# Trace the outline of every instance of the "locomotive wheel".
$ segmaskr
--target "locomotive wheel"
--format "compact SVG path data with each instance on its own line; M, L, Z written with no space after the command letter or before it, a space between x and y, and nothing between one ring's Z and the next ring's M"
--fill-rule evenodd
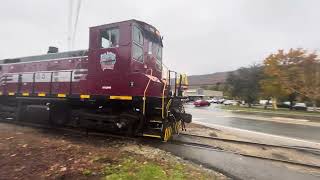
M175 122L174 125L174 131L175 129L174 133L179 135L180 133L181 125L181 121L177 121L179 122Z
M58 126L62 126L68 123L69 120L70 110L67 104L61 103L55 103L50 106L50 124L56 125Z
M169 124L165 126L164 126L163 131L162 135L163 133L162 139L165 143L166 142L172 138L173 129L172 126L170 126Z

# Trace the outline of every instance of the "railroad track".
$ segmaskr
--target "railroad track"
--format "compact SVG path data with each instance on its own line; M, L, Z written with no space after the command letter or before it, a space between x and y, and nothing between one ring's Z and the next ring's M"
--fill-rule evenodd
M318 166L318 164L313 164L303 163L295 161L268 157L249 154L240 152L236 152L231 150L226 150L218 146L211 145L207 143L206 144L194 142L189 142L177 140L174 140L170 142L177 145L179 145L192 147L199 148L204 148L212 151L219 152L225 152L239 155L247 157L266 160L275 162L279 162L287 164L302 166L310 168L319 169L320 169L320 162ZM200 139L202 138L211 140L227 142L233 143L250 145L262 147L277 148L285 149L290 150L294 150L303 152L307 152L316 155L320 155L320 149L306 147L294 146L279 145L271 144L259 143L247 141L243 141L228 139L213 137L195 135L182 133L180 136L192 137Z
M227 142L241 144L253 145L260 146L265 146L270 147L287 149L294 150L303 151L316 154L316 155L320 155L320 149L316 148L299 146L278 145L272 144L261 143L248 141L242 141L238 140L221 138L215 137L203 136L192 134L181 133L180 135L189 137L200 138L211 140L213 140Z
M135 141L140 140L145 140L139 142L144 142L148 138L140 137L128 137L126 136L107 133L101 133L87 130L83 129L68 127L55 127L41 124L41 125L33 123L16 121L12 119L0 119L0 122L36 128L52 130L58 133L62 133L66 134L67 133L71 135L77 135L107 138L105 137L126 140L131 140ZM279 162L294 165L302 166L310 168L320 169L320 165L303 163L287 160L272 158L260 156L252 155L244 153L237 152L225 150L221 148L207 144L203 144L194 142L186 142L177 140L173 140L167 143L189 147L203 148L218 152L226 152L252 158L261 159L275 162ZM213 140L229 142L245 144L270 147L277 148L281 148L300 151L316 153L319 155L320 151L319 149L303 147L284 146L278 145L259 143L254 142L242 141L227 139L213 137L201 136L188 134L184 134L184 133L179 136L184 136L191 137L208 139ZM153 144L147 143L151 146ZM151 142L156 142L154 141L148 141Z

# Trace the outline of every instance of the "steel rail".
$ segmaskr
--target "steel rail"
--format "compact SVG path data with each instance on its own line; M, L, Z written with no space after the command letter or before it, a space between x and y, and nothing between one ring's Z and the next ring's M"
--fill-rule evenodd
M188 142L172 141L171 140L171 144L186 146L198 148L205 149L209 149L210 151L221 152L229 153L237 155L241 155L241 156L253 158L265 160L276 162L284 163L294 165L302 166L310 168L320 169L320 165L310 164L302 163L294 161L279 159L253 155L237 152L224 150L218 147L213 146L211 145Z
M243 144L249 144L259 146L266 146L270 147L288 149L302 151L313 152L317 154L318 156L320 153L320 149L316 148L300 146L294 146L282 145L270 144L262 143L247 141L243 141L239 140L222 138L205 136L198 135L192 134L180 133L181 137L186 136L198 138L221 141L234 143Z

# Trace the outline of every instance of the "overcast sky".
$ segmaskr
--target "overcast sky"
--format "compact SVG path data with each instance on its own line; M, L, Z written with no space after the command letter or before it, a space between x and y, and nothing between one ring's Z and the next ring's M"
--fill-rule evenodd
M320 0L199 0L195 1L179 0L163 0L159 1L145 0L82 0L82 2L77 35L75 49L88 49L88 27L135 18L144 21L156 27L164 37L164 63L172 69L190 74L201 74L232 70L242 66L246 66L256 62L260 62L270 53L280 49L298 48L299 47L314 50L320 50ZM68 0L1 0L0 11L0 59L42 54L46 52L49 45L58 46L62 52L67 50L68 18Z

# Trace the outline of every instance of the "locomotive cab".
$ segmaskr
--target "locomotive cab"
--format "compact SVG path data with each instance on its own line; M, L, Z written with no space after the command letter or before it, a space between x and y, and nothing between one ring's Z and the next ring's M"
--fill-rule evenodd
M127 21L99 26L93 27L90 28L89 60L87 81L85 87L88 87L84 93L100 95L108 95L143 96L144 90L145 89L135 85L139 84L147 83L148 79L147 75L157 79L157 83L161 81L162 75L162 40L158 31L152 26L142 22L134 20ZM157 97L161 97L161 85L154 82L155 86L157 86L158 90L149 90L148 95Z

